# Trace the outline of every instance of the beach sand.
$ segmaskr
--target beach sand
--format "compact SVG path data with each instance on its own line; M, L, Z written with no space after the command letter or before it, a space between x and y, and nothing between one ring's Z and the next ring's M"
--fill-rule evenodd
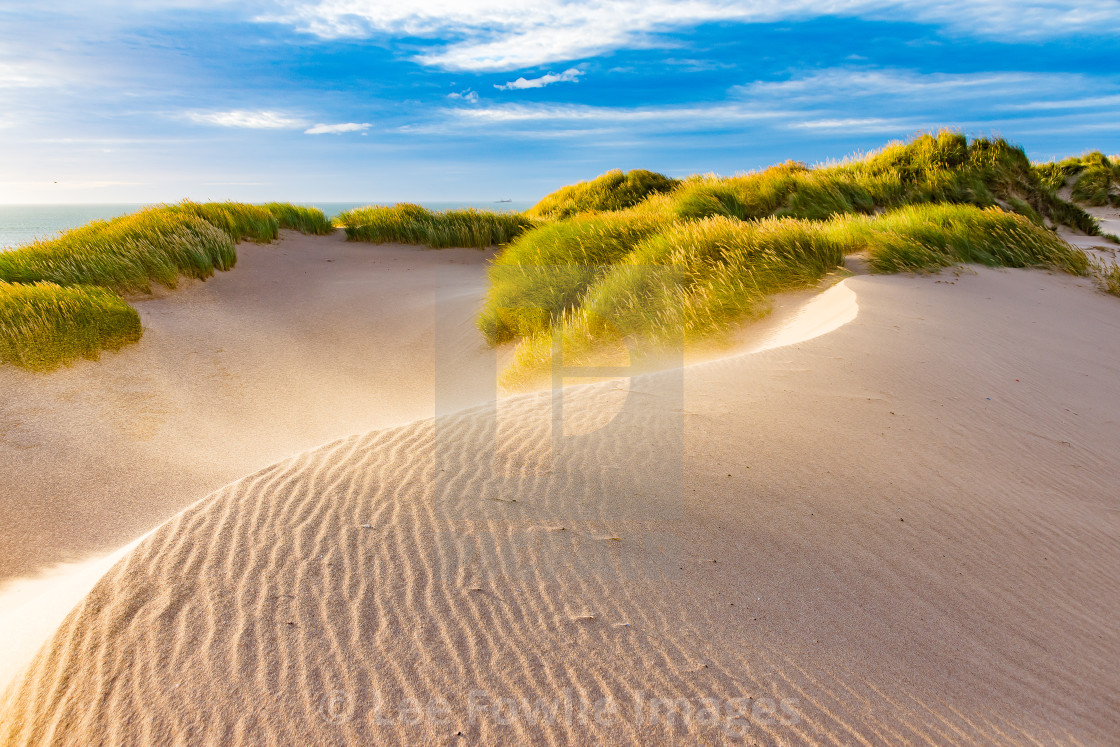
M339 437L434 416L436 298L444 342L455 349L465 381L476 375L492 383L493 356L474 332L473 316L486 286L485 260L494 253L468 249L432 252L404 246L372 246L345 242L342 232L322 239L285 231L278 245L240 244L237 269L135 302L145 328L142 343L44 375L0 366L0 458L6 469L0 496L0 583L55 563L82 560L91 552L110 551L153 528L189 504L239 477Z
M665 743L1108 743L1120 729L1120 597L1114 587L1120 564L1120 396L1120 303L1081 279L1035 271L959 268L930 277L856 276L833 289L818 324L801 319L805 341L625 380L566 388L559 417L551 393L524 394L467 410L432 405L442 365L429 341L442 327L472 397L484 392L493 363L468 323L484 283L480 253L348 246L331 240L320 245L362 278L283 258L284 248L248 247L236 271L141 308L150 331L138 347L49 377L42 408L102 378L151 376L171 400L154 431L126 454L149 455L124 475L113 452L88 443L68 466L55 466L51 495L26 476L33 506L5 496L21 523L2 554L20 572L72 545L122 544L187 505L111 569L75 609L0 705L0 742L40 744L145 743ZM463 315L425 327L404 291L416 271L451 275L442 296ZM259 314L229 330L221 285L273 272L284 295L257 284ZM180 314L212 307L216 321L196 338L212 379L182 368ZM235 381L246 409L225 409L235 394L203 407L205 389L232 386L217 372L218 346L252 362ZM157 404L119 403L97 431L121 443ZM333 311L302 324L290 318L310 297ZM196 420L209 435L190 440L164 423ZM192 506L198 494L239 468L242 478ZM268 263L286 261L308 268L298 283ZM9 427L4 442L46 440ZM300 359L264 380L286 354ZM162 343L169 359L145 351ZM69 545L67 528L87 535Z

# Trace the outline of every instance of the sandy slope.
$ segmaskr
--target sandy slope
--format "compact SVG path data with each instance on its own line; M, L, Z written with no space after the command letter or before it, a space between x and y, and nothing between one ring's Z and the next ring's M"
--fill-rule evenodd
M59 631L0 714L2 739L40 744L145 743L175 739L198 743L548 743L716 741L883 743L1108 743L1120 729L1120 597L1114 587L1120 564L1120 396L1120 304L1078 280L1039 272L967 270L934 278L856 277L844 283L859 299L856 320L810 342L640 378L567 390L563 403L563 438L557 438L548 394L345 439L271 466L224 489L164 526L107 575Z
M473 330L472 318L486 283L484 261L493 253L474 250L425 251L414 247L347 244L342 233L322 239L286 231L278 245L240 244L238 268L156 299L136 301L146 330L142 343L44 376L0 366L0 461L5 467L0 490L0 583L55 564L114 549L155 527L197 499L246 474L332 439L433 416L436 329L460 357L456 374L469 381L478 371L492 386L494 361Z

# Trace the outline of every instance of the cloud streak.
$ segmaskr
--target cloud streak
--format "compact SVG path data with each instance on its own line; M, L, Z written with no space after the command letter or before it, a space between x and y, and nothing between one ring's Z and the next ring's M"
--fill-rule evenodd
M578 82L579 77L584 73L575 67L558 74L549 73L537 78L527 79L522 77L504 84L495 84L495 88L501 90L516 90L541 88L559 82Z
M222 112L200 112L196 111L186 112L185 116L188 120L200 124L231 128L254 129L296 129L308 126L305 121L280 112L265 110L256 111L252 110L233 110Z
M954 34L991 38L1042 39L1084 34L1116 33L1120 26L1120 0L1087 0L1074 4L1048 0L974 0L968 3L913 0L756 0L747 3L727 0L591 0L575 3L558 0L539 0L529 6L517 0L476 0L467 4L443 0L413 0L407 4L377 0L315 0L297 5L289 14L262 18L284 22L322 38L404 36L434 39L430 49L415 57L421 63L448 70L477 71L507 71L592 57L618 50L664 45L660 35L715 22L750 24L814 19L829 16L876 20L906 18L915 22L939 25Z
M373 125L370 123L341 123L337 124L317 124L305 130L305 134L313 135L330 134L340 134L354 132L363 132L369 129Z

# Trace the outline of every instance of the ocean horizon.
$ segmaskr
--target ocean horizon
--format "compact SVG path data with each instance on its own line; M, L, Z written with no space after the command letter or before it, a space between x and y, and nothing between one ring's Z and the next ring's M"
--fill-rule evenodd
M53 238L61 232L75 228L97 220L105 220L135 212L149 205L158 203L107 203L103 204L48 204L0 205L0 251L8 250L36 240ZM534 203L530 201L422 201L417 203L430 210L446 210L473 207L478 209L503 211L528 209ZM370 204L395 204L387 201L320 202L295 203L320 209L330 218L345 210Z

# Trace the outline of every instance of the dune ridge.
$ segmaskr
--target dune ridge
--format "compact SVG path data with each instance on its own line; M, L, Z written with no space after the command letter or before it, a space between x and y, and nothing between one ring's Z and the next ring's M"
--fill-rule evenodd
M1120 374L1115 300L1090 291L1084 281L1034 272L967 271L946 278L858 277L845 282L860 300L857 319L806 343L563 392L563 438L553 429L553 395L547 392L341 440L274 465L224 488L161 528L107 575L59 630L0 708L0 740L13 743L460 743L719 743L1106 743L1117 728L1120 603L1111 587L1120 563L1120 522L1115 493L1120 402L1101 396Z

